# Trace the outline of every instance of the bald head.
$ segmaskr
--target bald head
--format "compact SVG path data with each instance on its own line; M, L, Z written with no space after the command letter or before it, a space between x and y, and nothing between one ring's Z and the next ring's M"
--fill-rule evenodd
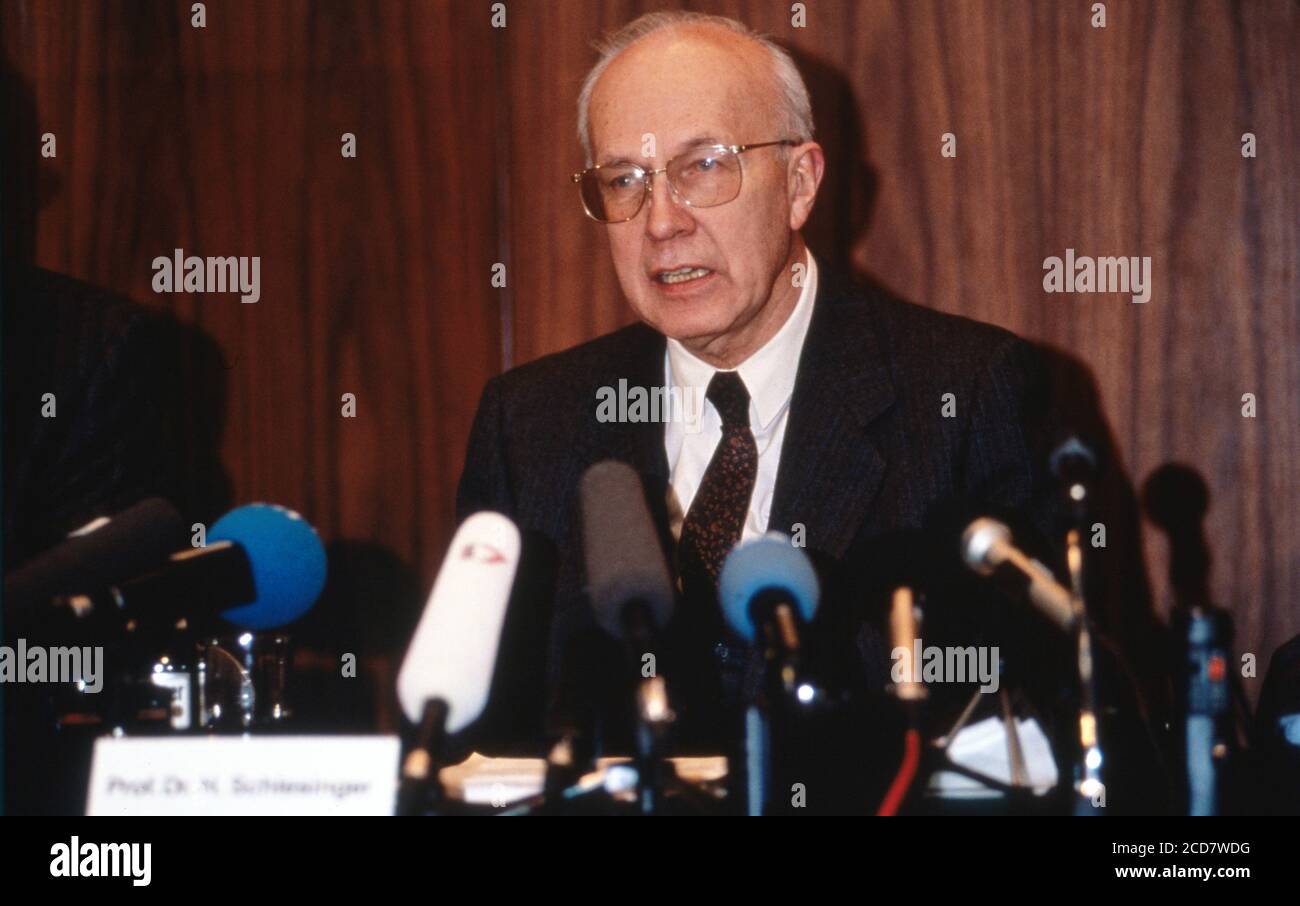
M596 46L601 56L585 78L578 100L578 132L589 166L594 162L590 132L591 110L595 89L605 72L618 60L628 55L634 47L642 54L668 51L679 62L687 62L685 52L692 46L706 54L711 51L723 60L731 59L757 96L757 101L772 114L776 131L804 142L812 139L814 126L808 92L797 67L786 50L736 20L692 12L677 11L648 13L609 35Z

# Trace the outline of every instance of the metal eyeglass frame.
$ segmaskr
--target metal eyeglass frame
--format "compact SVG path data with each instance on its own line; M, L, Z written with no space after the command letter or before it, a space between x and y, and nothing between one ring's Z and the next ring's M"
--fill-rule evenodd
M728 203L738 197L743 183L743 164L739 170L741 182L736 195L726 201L705 205L691 204L673 185L670 177L666 175L668 170L677 160L686 155L701 150L711 149L730 152L738 157L746 151L779 145L796 146L801 143L793 139L784 139L757 143L730 145L720 144L699 146L683 153L668 161L665 167L653 170L648 170L636 164L617 164L616 166L628 166L632 169L640 172L643 190L640 202L630 216L619 220L603 220L593 215L580 189L580 197L584 211L592 221L604 224L624 223L633 220L645 206L653 191L654 176L664 172L671 191L685 206L704 208L719 206ZM605 168L601 165L596 165L572 174L571 181L578 185L586 175Z

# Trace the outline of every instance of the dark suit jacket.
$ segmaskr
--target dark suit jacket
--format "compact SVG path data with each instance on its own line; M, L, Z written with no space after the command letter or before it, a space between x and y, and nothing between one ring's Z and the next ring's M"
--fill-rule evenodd
M111 515L149 496L177 499L176 452L159 389L176 380L161 367L168 348L158 319L143 308L60 274L5 266L3 323L4 565L6 572L61 541L68 533L99 515ZM5 747L5 808L9 814L80 814L85 808L85 779L89 766L89 742L74 731L56 729L40 686L7 686L2 692L6 739L22 741ZM54 394L55 417L44 417L45 394Z
M69 278L37 269L7 271L4 323L4 554L6 571L44 551L96 516L113 514L149 496L162 496L178 503L177 444L171 436L161 389L176 381L163 365L168 344L160 319L145 308ZM43 417L44 394L54 394L57 417Z
M1035 356L1030 345L1002 329L900 301L824 272L799 367L768 528L790 533L801 523L809 552L822 571L827 602L817 616L823 635L853 653L844 664L875 689L886 680L889 663L880 633L880 592L906 560L928 569L916 548L926 545L920 531L957 502L1003 511L1032 509L1039 475ZM553 702L568 682L609 687L597 674L565 680L567 648L594 626L585 597L576 488L586 467L605 458L626 461L641 474L667 553L672 553L665 502L669 478L661 423L599 423L595 417L597 389L626 379L631 386L655 387L663 384L665 338L639 323L566 351L521 366L487 383L474 424L458 495L459 518L487 508L514 518L525 536L525 560L508 618L493 699L495 729L536 739L547 695ZM713 649L714 638L695 640L719 658L736 657L734 648ZM952 394L956 413L944 415L945 394ZM713 721L704 707L697 725Z

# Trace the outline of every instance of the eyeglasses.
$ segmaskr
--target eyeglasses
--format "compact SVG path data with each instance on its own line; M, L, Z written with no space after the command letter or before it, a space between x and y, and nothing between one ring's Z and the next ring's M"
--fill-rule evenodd
M793 146L797 141L788 139L743 145L708 145L697 147L670 160L664 168L652 170L628 163L595 166L572 175L572 181L578 185L584 209L588 216L600 223L619 223L631 220L638 214L653 190L653 177L665 172L669 187L675 197L688 206L699 208L717 206L734 200L740 192L743 174L739 155L747 151L778 145Z

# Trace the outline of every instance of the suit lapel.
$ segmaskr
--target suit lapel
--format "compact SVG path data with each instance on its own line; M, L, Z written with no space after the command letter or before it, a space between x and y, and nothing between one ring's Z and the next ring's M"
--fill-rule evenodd
M615 422L595 423L595 430L589 439L591 452L598 457L591 462L604 458L618 459L629 463L644 476L667 477L668 469L664 444L664 422ZM620 380L626 380L628 388L660 388L665 385L664 358L666 346L664 338L648 327L637 325L633 329L637 334L633 342L629 343L622 360L609 362L607 386L617 387Z
M896 395L884 349L868 304L847 296L849 291L829 273L819 292L809 333L802 352L783 445L769 527L790 534L795 523L803 523L807 547L841 558L862 524L883 477L886 462L870 439L869 425L889 408Z
M583 468L608 458L629 463L642 477L651 513L663 534L668 534L667 504L666 500L669 472L664 445L664 422L597 422L592 418L591 428L574 441L580 455L576 458ZM666 343L663 337L648 327L636 325L629 329L633 332L628 342L602 370L603 376L597 384L617 388L620 380L626 380L628 388L639 387L646 389L664 387L664 359ZM592 404L594 410L595 398L593 387Z

